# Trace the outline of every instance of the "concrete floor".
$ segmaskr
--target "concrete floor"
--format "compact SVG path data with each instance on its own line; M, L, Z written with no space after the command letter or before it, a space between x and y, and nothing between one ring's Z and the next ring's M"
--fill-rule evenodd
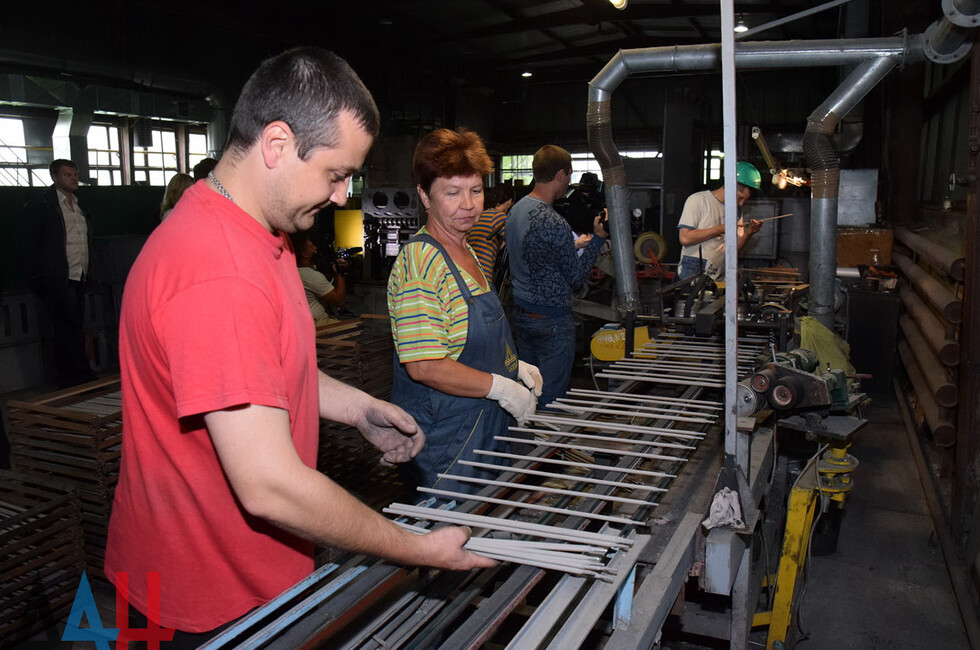
M953 593L941 549L935 537L931 520L899 410L894 403L881 403L864 411L870 422L858 434L851 452L861 463L854 476L855 486L845 507L836 554L811 558L809 579L802 605L803 635L794 646L806 650L849 648L890 649L970 648Z

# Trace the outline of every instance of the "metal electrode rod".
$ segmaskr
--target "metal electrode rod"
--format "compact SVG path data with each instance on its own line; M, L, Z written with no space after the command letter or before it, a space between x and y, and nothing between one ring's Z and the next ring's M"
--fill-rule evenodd
M468 483L508 488L519 490L576 497L636 505L656 505L646 500L599 494L588 492L537 485L494 480L441 473L437 477Z
M535 445L565 449L572 449L581 451L607 453L613 455L634 457L655 460L661 460L679 462L687 462L686 458L641 452L614 449L607 447L596 447L536 440ZM527 443L526 439L503 436L494 436L494 439L507 442ZM626 443L631 442L627 439L618 438L617 440Z
M659 404L678 405L685 405L695 408L701 408L707 410L720 410L722 407L719 403L707 400L662 397L645 395L624 394L612 392L573 388L567 393L570 395L576 395L583 396L590 395L602 398L607 397L611 399L622 401L633 401Z
M603 421L548 415L536 413L529 417L531 421L604 430L617 431L626 431L638 433L654 433L666 437L693 440L700 440L705 436L702 432L662 428Z
M527 456L502 452L498 452L483 450L474 450L474 454L502 458L507 458L517 460L528 460L550 464L554 464L579 468L597 470L608 472L633 474L661 478L676 478L676 475L668 473L620 467L615 467L590 463L583 463L552 458Z
M460 501L469 500L507 506L522 509L533 510L571 517L579 517L627 525L636 523L633 519L611 515L605 515L543 505L533 503L488 497L462 492L423 487L419 486L416 491L423 493L447 497Z
M559 400L552 404L552 408L556 408L572 412L623 416L628 417L646 417L669 418L676 421L685 422L711 424L714 420L708 417L701 417L685 415L683 410L669 409L645 409L641 407L630 405L620 409L612 408L578 406L568 402L576 402L580 400Z
M543 430L531 427L519 427L514 426L509 427L509 431L530 433L541 436L551 436L602 441L621 441L633 444L660 448L690 450L696 449L695 446L676 443L670 443L657 440L648 440L640 438L622 438L614 435L588 434L572 432Z
M632 540L615 535L609 535L545 525L446 510L427 508L398 503L394 503L382 509L384 513L456 524L481 529L497 530L528 535L541 538L600 544L613 548L620 548L632 545Z
M635 483L588 477L571 475L540 470L503 467L499 465L477 461L459 460L458 464L479 468L504 472L546 477L559 479L572 480L578 483L588 483L598 485L614 487L628 490L652 492L667 493L666 488Z
M701 381L691 380L679 380L669 379L662 377L653 377L645 376L640 373L622 373L600 372L595 375L600 378L605 378L629 380L676 385L694 386L699 385L707 387L718 388L724 386L724 382Z

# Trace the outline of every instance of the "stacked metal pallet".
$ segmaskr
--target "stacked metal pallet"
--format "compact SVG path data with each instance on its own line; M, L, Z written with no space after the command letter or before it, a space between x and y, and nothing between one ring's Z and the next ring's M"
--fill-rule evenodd
M364 314L357 318L334 323L318 328L316 340L318 367L330 376L360 389L374 396L385 399L390 395L392 378L392 339L388 317L383 315Z
M387 400L390 396L392 380L392 339L388 316L367 314L317 328L316 342L318 367L330 377L344 382L378 398ZM380 453L362 438L355 428L327 421L321 421L321 442L318 458L318 468L349 489L356 490L366 472L378 476ZM396 472L386 470L383 480L391 482L393 489L398 490Z
M38 480L62 483L75 488L79 497L84 535L86 568L90 575L101 576L108 525L114 490L118 480L121 450L122 421L119 379L113 378L89 383L29 400L12 400L8 402L10 427L11 455L14 469Z
M58 487L18 473L0 472L0 648L52 625L64 616L71 606L84 564L80 512L76 491L66 487Z

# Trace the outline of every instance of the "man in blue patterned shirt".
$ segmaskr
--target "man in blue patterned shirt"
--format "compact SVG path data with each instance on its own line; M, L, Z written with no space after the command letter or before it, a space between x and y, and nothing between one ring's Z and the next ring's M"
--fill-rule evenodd
M561 147L547 144L535 153L532 164L535 184L531 192L512 207L506 228L514 306L512 317L516 342L521 359L538 366L544 380L543 391L538 401L539 407L545 407L568 390L575 351L575 333L571 305L573 288L580 284L591 269L608 235L597 216L594 222L594 234L578 256L573 231L565 219L554 210L552 203L568 191L572 172L571 155Z

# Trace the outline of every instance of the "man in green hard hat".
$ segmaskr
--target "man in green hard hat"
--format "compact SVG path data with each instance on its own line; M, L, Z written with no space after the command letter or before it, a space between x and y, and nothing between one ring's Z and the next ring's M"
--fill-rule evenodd
M724 203L725 185L713 190L704 190L691 195L686 201L678 225L679 240L682 246L679 277L685 279L703 271L713 278L718 280L724 273ZM753 192L761 189L761 173L752 163L740 161L736 164L737 204L740 208ZM737 246L740 251L751 237L761 229L762 223L752 219L748 224L740 225Z

